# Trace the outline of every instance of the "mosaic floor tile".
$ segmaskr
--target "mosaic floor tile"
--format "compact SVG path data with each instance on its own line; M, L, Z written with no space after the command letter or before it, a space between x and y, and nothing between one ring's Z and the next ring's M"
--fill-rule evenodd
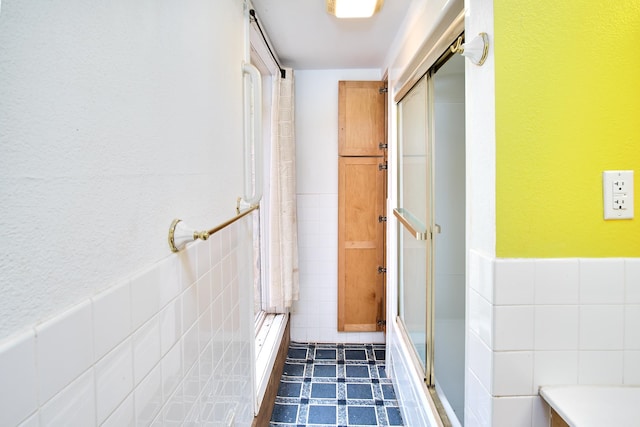
M402 418L399 409L400 408L388 407L386 408L389 424L389 426L401 426L403 425Z
M354 365L356 366L346 366L346 377L366 378L370 378L369 366L360 366Z
M283 375L290 376L302 376L304 375L304 371L305 365L302 364L286 363L285 364Z
M372 391L371 389L371 385L367 384L347 384L347 397L350 399L373 399Z
M367 357L366 350L362 349L364 350L345 350L345 359L348 360L359 360L366 361Z
M307 356L307 349L305 348L290 348L288 351L288 358L291 359L297 359L306 360Z
M308 420L308 424L335 424L337 419L337 407L328 405L309 405Z
M281 381L277 395L285 397L300 397L301 388L303 384L294 382L287 382Z
M330 359L335 360L337 359L336 354L336 350L331 349L327 349L317 348L315 354L315 359Z
M336 365L315 365L313 369L313 377L336 377Z
M285 405L276 403L274 407L272 417L272 421L277 422L292 423L296 422L298 411L298 405Z
M375 426L379 425L377 420L376 411L374 407L362 406L350 406L347 411L348 413L348 419L349 425L371 425Z
M271 421L270 427L333 426L337 427L374 426L402 426L402 419L391 379L387 378L384 367L385 359L384 345L370 344L310 344L291 342Z
M396 398L395 392L392 385L388 385L384 384L381 387L384 399L386 399L395 400Z
M320 399L324 398L335 399L337 395L336 392L336 384L332 384L330 383L326 384L322 383L316 383L312 385L311 394L311 398L316 398Z

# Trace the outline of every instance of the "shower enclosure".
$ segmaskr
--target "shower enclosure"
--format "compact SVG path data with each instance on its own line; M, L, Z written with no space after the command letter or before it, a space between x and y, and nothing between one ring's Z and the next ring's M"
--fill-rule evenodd
M414 353L415 360L445 425L462 425L464 421L465 287L465 149L464 58L445 53L398 103L399 141L398 189L399 207L393 211L399 223L398 238L398 320Z

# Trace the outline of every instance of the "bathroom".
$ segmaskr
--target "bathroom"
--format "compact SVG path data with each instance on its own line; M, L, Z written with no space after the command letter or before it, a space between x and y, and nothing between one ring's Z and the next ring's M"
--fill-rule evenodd
M218 415L219 425L250 425L255 410L248 316L252 302L237 289L247 271L229 256L245 250L239 237L251 232L246 226L228 229L172 254L167 243L168 227L176 217L200 230L215 226L235 216L237 198L244 193L242 64L246 55L246 9L243 0L134 2L36 1L0 1L0 225L0 425L106 425L147 424L184 425L194 407ZM634 0L600 5L545 0L526 5L502 0L413 0L383 63L372 69L295 69L297 189L300 259L300 299L292 306L291 340L307 342L386 342L406 425L420 426L435 423L395 326L397 258L387 256L387 332L346 334L336 332L335 262L337 183L337 81L389 79L389 153L397 142L394 95L404 71L418 61L418 54L462 12L465 35L489 34L489 54L482 67L465 60L466 231L465 425L548 426L549 409L537 392L540 384L640 384L640 226L637 219L605 222L602 218L602 171L639 169L640 58L632 53L640 31L640 12ZM397 248L393 215L389 215L389 255ZM388 213L396 207L396 184L389 182ZM212 402L199 400L206 392L216 397Z

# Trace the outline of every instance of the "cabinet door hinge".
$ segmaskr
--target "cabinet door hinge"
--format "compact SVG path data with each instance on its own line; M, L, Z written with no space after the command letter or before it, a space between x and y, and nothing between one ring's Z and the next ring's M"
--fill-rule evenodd
M379 89L379 94L389 93L388 92L388 88L386 87L382 87L380 88Z
M379 147L380 150L386 150L388 148L388 144L386 143L380 142L378 147Z
M389 169L388 168L388 166L386 162L384 163L382 163L378 165L378 167L380 171L385 170Z
M379 266L378 265L377 272L380 274L386 273L387 269L385 267Z
M385 216L380 215L378 218L378 221L381 222L385 222L387 221L387 217Z
M377 320L377 326L381 327L386 326L386 320Z

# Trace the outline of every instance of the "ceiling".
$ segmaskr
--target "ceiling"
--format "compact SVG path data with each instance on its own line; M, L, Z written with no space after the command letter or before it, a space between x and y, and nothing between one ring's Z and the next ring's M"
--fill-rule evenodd
M414 0L386 0L380 11L370 19L338 19L326 12L325 0L252 0L260 26L267 34L283 66L300 69L382 68L384 59Z

